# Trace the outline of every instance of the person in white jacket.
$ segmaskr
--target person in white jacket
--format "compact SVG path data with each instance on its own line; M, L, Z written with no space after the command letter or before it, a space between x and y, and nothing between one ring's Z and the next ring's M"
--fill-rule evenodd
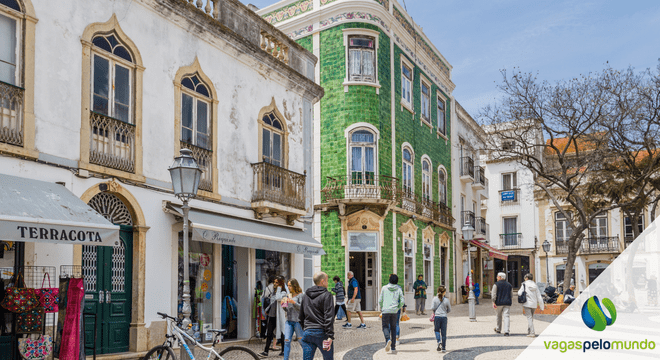
M526 291L526 301L523 305L524 311L528 321L528 337L534 337L536 336L534 328L533 319L534 312L537 308L538 305L542 311L544 308L544 303L539 290L536 284L533 280L533 274L529 273L524 276L525 281L517 292L520 297Z

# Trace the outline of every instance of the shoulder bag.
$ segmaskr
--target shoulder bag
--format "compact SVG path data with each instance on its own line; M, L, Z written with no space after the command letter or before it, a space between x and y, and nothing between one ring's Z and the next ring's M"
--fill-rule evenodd
M41 333L43 332L44 318L44 309L41 307L37 307L30 310L22 313L18 313L15 318L16 320L16 333L22 334Z
M523 292L522 294L518 296L518 303L519 303L523 304L527 302L527 300L525 284L523 282Z
M40 304L44 309L44 313L53 313L58 312L59 288L51 288L51 281L49 273L45 273L42 282L42 288L35 290L35 293L39 300ZM49 288L43 288L46 279L48 276L49 284Z
M46 358L50 356L52 352L52 346L53 344L51 336L47 335L41 335L38 339L24 338L18 339L18 349L20 354L24 359L29 360L41 360Z
M24 282L22 273L19 272L12 287L5 288L5 296L0 305L4 308L11 312L18 313L23 313L33 309L39 305L39 301L35 294L34 289L26 287Z

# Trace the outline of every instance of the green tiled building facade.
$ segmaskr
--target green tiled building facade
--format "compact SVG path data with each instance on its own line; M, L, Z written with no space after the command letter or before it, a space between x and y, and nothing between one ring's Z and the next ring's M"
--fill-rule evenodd
M444 284L450 293L454 291L454 222L451 216L451 118L453 101L449 67L418 27L413 26L396 1L356 1L355 8L347 8L346 2L316 1L309 4L320 7L275 24L300 44L317 55L316 81L325 89L325 95L315 109L316 145L315 158L316 224L326 255L321 257L320 268L332 277L338 274L343 280L348 270L353 271L362 288L362 308L376 311L380 286L387 284L390 272L398 274L409 305L414 308L411 285L420 274L428 284L428 308L437 287ZM296 2L284 1L260 11L259 14L278 14L276 6L289 7ZM409 87L402 85L403 76L408 77ZM422 86L428 100L423 100Z

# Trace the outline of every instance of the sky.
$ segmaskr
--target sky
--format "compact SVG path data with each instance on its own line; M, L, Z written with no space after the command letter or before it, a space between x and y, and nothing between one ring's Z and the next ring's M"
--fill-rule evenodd
M630 66L638 70L650 69L657 71L660 55L660 0L637 0L623 1L601 0L525 0L398 0L400 4L405 5L414 22L422 27L427 36L452 66L452 80L456 86L453 94L456 100L476 119L481 109L488 104L493 104L501 96L496 87L502 80L501 70L518 68L522 71L538 73L538 78L552 83L563 79L567 80L589 72L597 72L609 65L617 69L624 69ZM274 0L240 0L262 8L275 2Z

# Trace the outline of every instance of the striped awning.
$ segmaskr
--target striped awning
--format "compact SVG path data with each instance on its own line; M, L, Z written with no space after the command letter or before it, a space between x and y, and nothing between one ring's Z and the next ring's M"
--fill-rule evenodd
M505 260L507 260L508 256L499 250L494 248L487 244L476 240L470 240L470 244L480 247L488 252L489 257Z

